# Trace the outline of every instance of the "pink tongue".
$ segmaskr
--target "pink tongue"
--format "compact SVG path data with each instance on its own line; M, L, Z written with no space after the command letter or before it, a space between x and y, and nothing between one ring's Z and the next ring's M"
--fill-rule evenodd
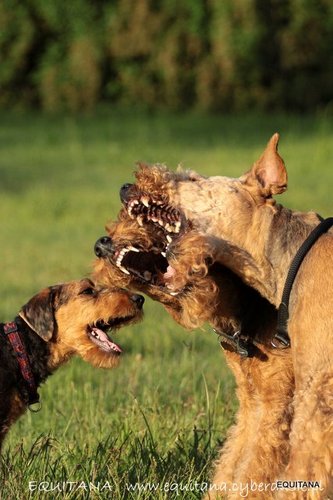
M173 267L169 265L167 268L166 274L165 272L163 276L165 280L167 280L171 278L175 275L175 269Z
M93 327L93 331L98 334L98 337L97 342L99 342L106 345L105 346L105 347L111 349L120 353L122 352L122 349L117 344L110 340L106 333L99 329L95 327L94 329Z

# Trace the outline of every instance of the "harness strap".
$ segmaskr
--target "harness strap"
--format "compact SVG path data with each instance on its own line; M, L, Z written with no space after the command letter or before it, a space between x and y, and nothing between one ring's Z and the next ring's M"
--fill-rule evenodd
M35 381L31 368L27 352L23 343L20 336L16 322L10 322L5 324L4 325L4 331L15 353L19 366L22 376L26 384L27 389L28 393L28 398L27 405L29 406L39 402L39 395L37 391L37 387Z
M274 347L286 348L290 346L290 338L289 338L287 325L289 317L289 303L292 287L298 271L302 263L304 258L308 252L321 235L327 232L329 228L333 226L333 216L322 221L310 234L303 243L297 252L291 264L284 287L281 302L278 311L277 328L277 332L273 338L272 345ZM279 345L274 341L278 341Z

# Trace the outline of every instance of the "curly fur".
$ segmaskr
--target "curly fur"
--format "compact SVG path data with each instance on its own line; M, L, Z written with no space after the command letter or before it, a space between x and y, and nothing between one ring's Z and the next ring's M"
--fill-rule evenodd
M240 403L237 426L233 428L216 468L213 484L218 486L231 477L236 482L241 481L245 469L248 480L270 482L279 479L320 481L322 489L288 492L288 499L331 498L333 490L333 414L332 405L333 381L331 340L332 328L332 296L330 292L332 279L332 253L333 237L331 231L317 242L305 259L294 284L290 307L289 332L293 349L283 352L278 362L278 352L270 353L269 361L276 361L276 371L272 371L273 364L257 360L254 366L246 360L248 371L244 370L243 360L228 358L237 380ZM154 175L150 178L149 168L139 168L135 189L139 192L152 182L157 182L158 189L171 206L183 211L195 231L203 237L209 246L207 254L217 264L226 266L273 304L279 304L288 269L292 259L300 245L320 220L314 212L302 213L289 210L276 203L272 195L284 192L287 185L287 173L282 159L277 151L279 137L276 133L269 142L262 156L247 173L237 179L218 177L205 178L194 174L166 173L165 167L153 166ZM258 416L265 410L269 416L264 424L258 417L259 425L249 425L248 417L255 406ZM243 439L250 443L257 458L250 464ZM208 249L199 244L194 250L201 254ZM281 447L274 448L276 430ZM286 492L281 491L276 497L286 499ZM189 277L191 264L182 272ZM270 464L270 471L265 470L264 462ZM280 450L280 459L275 456L275 449ZM255 395L258 390L260 394L260 405ZM265 500L271 494L265 491ZM228 498L238 494L228 493ZM254 492L250 498L257 498ZM189 262L194 259L190 254ZM160 168L160 180L157 172Z
M243 359L236 353L225 351L227 361L236 378L239 404L235 425L231 428L217 464L213 484L226 484L228 488L234 483L271 482L283 471L289 459L290 442L289 435L293 412L294 375L290 350L281 351L273 350L270 343L276 327L276 309L257 292L245 284L232 271L217 263L213 263L214 254L211 242L195 230L190 229L169 245L168 260L175 272L166 289L138 282L133 276L122 273L109 259L102 258L95 260L93 278L104 283L116 282L120 286L142 291L162 304L175 320L186 328L202 326L206 322L217 329L231 334L241 328L244 333L256 341L255 357ZM174 173L159 165L151 167L140 164L137 174L137 182L131 189L134 197L145 192L167 203L179 180L190 179L192 183L201 176L192 173L180 172ZM122 209L117 220L107 225L107 230L116 248L139 243L142 248L150 249L156 240L156 226L146 224L142 227ZM178 290L178 296L170 296L170 290ZM228 494L228 498L239 497L236 492ZM266 498L271 498L268 491Z

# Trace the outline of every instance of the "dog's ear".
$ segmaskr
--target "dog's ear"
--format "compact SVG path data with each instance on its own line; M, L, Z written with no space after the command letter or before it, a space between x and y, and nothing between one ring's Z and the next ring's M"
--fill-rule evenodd
M58 286L54 286L45 289L30 299L28 303L24 305L18 315L27 323L29 327L45 341L49 341L51 339L56 328L55 314L55 298L57 294Z
M275 194L282 194L287 188L287 180L288 180L286 168L283 160L278 153L279 134L275 133L269 141L261 157L254 164L249 172L242 178L247 184L252 185L256 183L259 187L261 194L265 197L269 197Z

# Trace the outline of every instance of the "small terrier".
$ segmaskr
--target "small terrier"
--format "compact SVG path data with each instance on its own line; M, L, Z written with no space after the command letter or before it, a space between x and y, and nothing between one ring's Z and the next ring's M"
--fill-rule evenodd
M131 293L119 288L100 287L87 278L46 288L32 298L23 307L13 322L0 324L0 448L11 425L23 414L27 407L39 400L37 390L40 384L61 365L77 354L94 367L111 368L118 364L122 349L109 336L107 332L141 319L144 299L141 295Z

